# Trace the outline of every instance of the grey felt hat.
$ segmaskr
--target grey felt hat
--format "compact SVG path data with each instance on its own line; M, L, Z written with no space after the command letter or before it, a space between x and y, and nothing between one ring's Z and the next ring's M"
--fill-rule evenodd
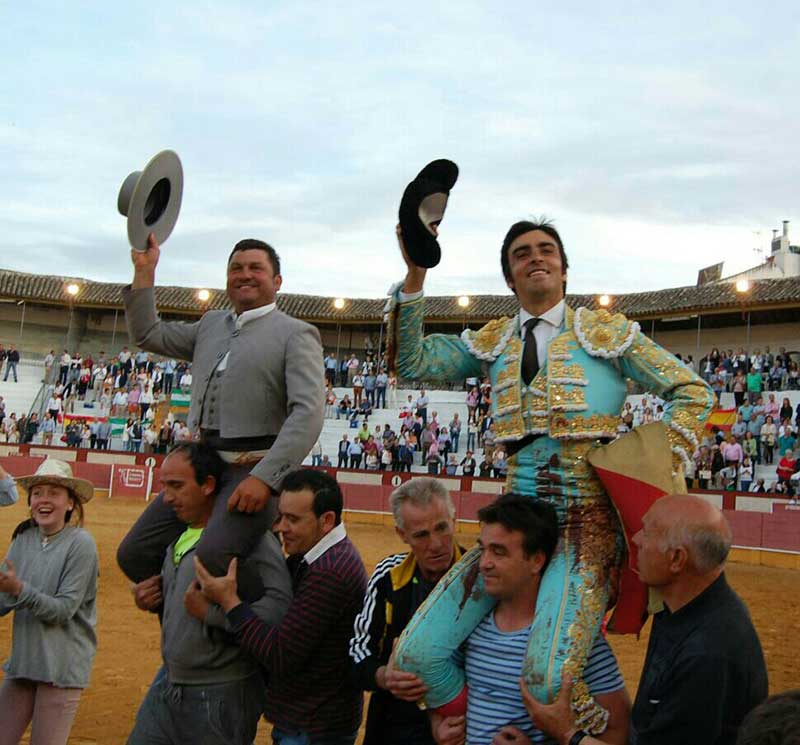
M150 232L154 233L157 243L162 244L170 235L176 224L181 204L183 188L183 170L179 157L174 151L164 150L151 159L142 171L134 171L124 181L119 192L117 205L120 214L127 217L127 231L130 244L136 250L144 252L147 248L147 239Z

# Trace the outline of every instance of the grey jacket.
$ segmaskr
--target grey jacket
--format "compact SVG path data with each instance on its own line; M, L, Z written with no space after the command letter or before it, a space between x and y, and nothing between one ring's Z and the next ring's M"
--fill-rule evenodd
M67 526L43 547L39 529L34 526L21 533L12 541L8 554L24 587L18 598L0 592L0 617L14 610L12 651L4 667L6 678L24 678L63 687L86 688L96 648L96 601L98 570L98 556L94 540L88 532L75 526Z
M143 349L169 357L192 360L193 389L188 425L192 431L199 428L203 402L214 370L226 353L230 353L221 389L220 414L220 435L224 438L244 438L274 435L278 437L264 458L250 472L276 490L289 470L302 462L310 451L322 429L324 408L324 379L322 367L322 349L319 334L315 327L275 310L237 329L234 312L228 311L209 311L196 323L161 321L157 316L153 288L133 290L128 285L123 292L129 336Z
M215 605L210 607L204 623L189 615L184 606L184 593L195 580L194 549L186 552L176 568L173 559L173 543L167 550L162 570L164 607L162 621L162 654L170 684L205 685L230 682L246 678L259 670L258 663L242 652L234 640L233 631L220 607ZM269 531L247 559L257 567L265 589L265 595L250 606L258 617L269 625L278 625L292 601L291 581L278 539Z

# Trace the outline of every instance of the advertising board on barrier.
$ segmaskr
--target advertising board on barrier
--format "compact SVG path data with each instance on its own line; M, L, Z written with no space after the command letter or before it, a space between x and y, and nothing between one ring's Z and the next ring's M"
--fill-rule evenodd
M112 465L110 484L109 497L128 497L141 498L147 501L150 497L153 475L152 469L144 465L116 464Z

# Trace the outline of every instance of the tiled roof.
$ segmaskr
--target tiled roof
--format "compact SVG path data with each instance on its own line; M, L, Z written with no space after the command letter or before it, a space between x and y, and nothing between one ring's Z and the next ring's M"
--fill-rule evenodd
M620 295L613 297L612 308L633 318L673 316L688 312L736 310L745 302L748 307L760 307L800 305L800 278L754 280L746 296L740 296L731 282L719 282L696 287L692 286ZM76 307L119 308L122 304L122 284L106 283L77 278L29 274L0 269L0 298L66 305L69 297L66 292L67 284L76 283L80 289L74 300ZM333 322L337 320L376 322L380 319L386 298L366 299L347 299L341 311L334 308L333 297L293 294L279 294L277 306L290 315L312 321ZM519 307L513 295L473 295L466 311L458 306L456 296L426 296L426 320L431 321L487 320L502 315L513 315ZM156 289L156 299L159 310L181 314L200 314L206 309L218 309L231 307L223 289L210 289L210 300L204 304L197 297L195 288L159 285ZM568 295L567 300L572 307L596 307L596 295Z

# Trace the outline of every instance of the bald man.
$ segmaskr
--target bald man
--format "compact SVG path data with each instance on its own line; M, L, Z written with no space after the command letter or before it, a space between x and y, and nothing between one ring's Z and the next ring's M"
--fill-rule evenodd
M718 745L735 743L737 730L746 714L766 698L768 690L767 673L761 646L745 604L728 584L723 569L731 544L731 530L723 514L703 499L688 495L676 495L660 498L643 517L643 528L632 538L638 549L638 573L647 585L660 590L665 608L654 616L646 658L632 713L630 745ZM561 745L602 745L602 741L577 731L569 704L569 681L565 679L561 694L552 705L541 705L522 687L523 698L534 722Z

